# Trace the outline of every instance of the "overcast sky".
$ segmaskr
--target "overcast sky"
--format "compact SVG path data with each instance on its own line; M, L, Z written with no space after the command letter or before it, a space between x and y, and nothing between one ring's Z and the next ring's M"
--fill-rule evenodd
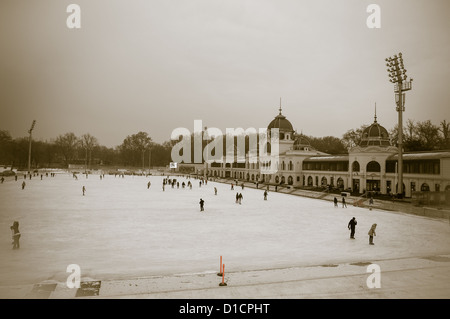
M450 57L450 0L370 0L157 0L38 0L0 0L0 129L9 131L14 138L25 136L33 120L37 121L33 134L36 139L49 140L67 132L73 132L78 136L88 132L98 138L100 144L110 147L120 145L126 136L142 131L148 132L155 142L166 142L175 128L184 127L194 131L194 120L203 120L203 126L220 128L224 133L227 128L265 128L277 114L281 96L283 113L298 132L316 137L331 136L341 137L347 130L372 123L376 102L378 122L389 130L397 123L393 87L388 78L384 59L402 51L407 75L414 79L412 91L407 92L404 119L419 121L431 120L436 126L444 119L450 121L449 61ZM76 2L81 8L81 29L68 29L66 6ZM366 7L373 2L381 7L381 29L368 29Z

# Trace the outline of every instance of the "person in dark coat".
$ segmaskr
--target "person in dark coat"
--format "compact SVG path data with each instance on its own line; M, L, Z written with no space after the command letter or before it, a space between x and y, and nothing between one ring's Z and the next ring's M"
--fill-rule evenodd
M368 233L369 237L369 243L370 245L374 245L373 241L373 237L376 236L376 232L375 231L377 225L376 223L372 225Z
M200 207L200 211L204 211L204 201L201 197L200 199L200 203L199 201Z
M9 228L12 230L13 234L12 233L13 245L13 249L19 249L20 247L19 238L20 240L21 235L19 229L19 223L18 221L14 221L13 225Z
M338 201L336 197L334 197L334 206L337 207L338 207Z
M267 200L267 195L268 195L267 191L264 191L264 200Z
M345 197L342 197L342 205L343 209L345 206L347 209L346 200L345 202Z
M357 222L354 216L349 222L348 225L348 229L352 230L351 231L350 236L351 239L355 239L354 236L355 232L355 228L357 224Z

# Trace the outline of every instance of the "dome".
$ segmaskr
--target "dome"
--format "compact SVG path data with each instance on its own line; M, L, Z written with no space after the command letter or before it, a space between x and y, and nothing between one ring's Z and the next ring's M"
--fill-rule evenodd
M364 129L361 136L361 140L359 144L361 146L391 146L391 144L388 131L384 127L377 123L376 116L374 122L368 127Z
M308 138L302 134L295 134L295 141L293 147L294 150L308 150L312 149L310 142Z
M295 134L295 140L294 145L299 146L301 145L306 146L311 146L308 138L302 134Z
M281 114L281 107L280 109L280 113L272 120L268 126L268 131L273 128L278 128L281 132L281 130L286 131L294 131L293 127L289 120L287 120L285 116Z

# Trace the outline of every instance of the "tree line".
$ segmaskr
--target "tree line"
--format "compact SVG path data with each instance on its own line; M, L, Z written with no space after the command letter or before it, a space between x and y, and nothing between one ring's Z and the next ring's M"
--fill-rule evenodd
M99 165L144 168L167 166L171 161L171 155L172 147L179 141L167 141L161 144L155 143L147 133L142 131L127 136L118 147L108 147L100 145L97 138L88 133L78 136L71 132L59 135L55 139L48 141L32 140L31 166L35 168L40 167L52 167L67 168L69 164L78 164L88 168L98 167ZM404 151L422 151L445 150L450 149L450 123L443 119L437 126L429 120L423 121L416 121L408 119L403 127L403 145ZM7 165L16 168L26 168L28 164L29 137L13 138L7 130L0 130L0 165ZM303 135L312 147L319 151L334 155L341 154L348 154L348 149L359 144L363 130L369 125L363 125L358 128L349 130L340 138L331 136L317 137ZM398 132L397 125L389 131L392 146L397 146ZM192 157L194 152L194 135L191 135L191 151ZM202 139L202 149L211 141ZM224 135L223 154L227 153L225 137ZM249 152L247 135L245 152ZM237 145L237 137L235 137L235 145Z
M114 166L144 168L166 166L170 161L171 144L169 142L161 144L153 142L150 136L145 132L140 132L127 136L119 146L115 147L107 147L99 144L98 139L90 134L85 134L78 136L71 132L59 135L55 139L48 141L32 140L31 163L32 168L46 167L61 168L67 168L69 164L73 164L84 165L84 167L91 168L102 166ZM29 137L12 138L11 134L5 130L0 130L0 165L6 165L16 168L22 169L28 167Z

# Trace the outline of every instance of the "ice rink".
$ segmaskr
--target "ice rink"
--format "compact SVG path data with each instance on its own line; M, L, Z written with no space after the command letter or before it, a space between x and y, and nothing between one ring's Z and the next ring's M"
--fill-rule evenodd
M270 191L265 202L262 189L236 187L232 190L229 184L212 182L199 186L199 180L169 176L180 180L180 187L162 186L163 176L121 176L107 175L101 180L99 175L79 176L75 180L70 173L61 173L53 177L27 179L25 190L21 189L23 177L15 181L9 177L0 187L0 255L0 286L6 286L38 283L45 281L65 282L68 276L67 266L74 263L80 266L82 279L107 280L162 275L205 273L218 272L220 255L228 271L246 271L315 265L322 265L450 254L450 221L351 206L335 208L332 202L306 198ZM19 250L12 250L10 227L15 220L19 221L21 234ZM348 221L355 216L357 221L355 240L349 239ZM377 223L375 245L369 246L367 233L373 223ZM236 204L236 192L243 193L242 204ZM205 199L205 211L200 213L199 198ZM182 181L191 181L194 187L181 188ZM82 195L82 186L86 186L86 195ZM147 182L151 180L151 188L147 188ZM215 196L214 187L219 191Z

